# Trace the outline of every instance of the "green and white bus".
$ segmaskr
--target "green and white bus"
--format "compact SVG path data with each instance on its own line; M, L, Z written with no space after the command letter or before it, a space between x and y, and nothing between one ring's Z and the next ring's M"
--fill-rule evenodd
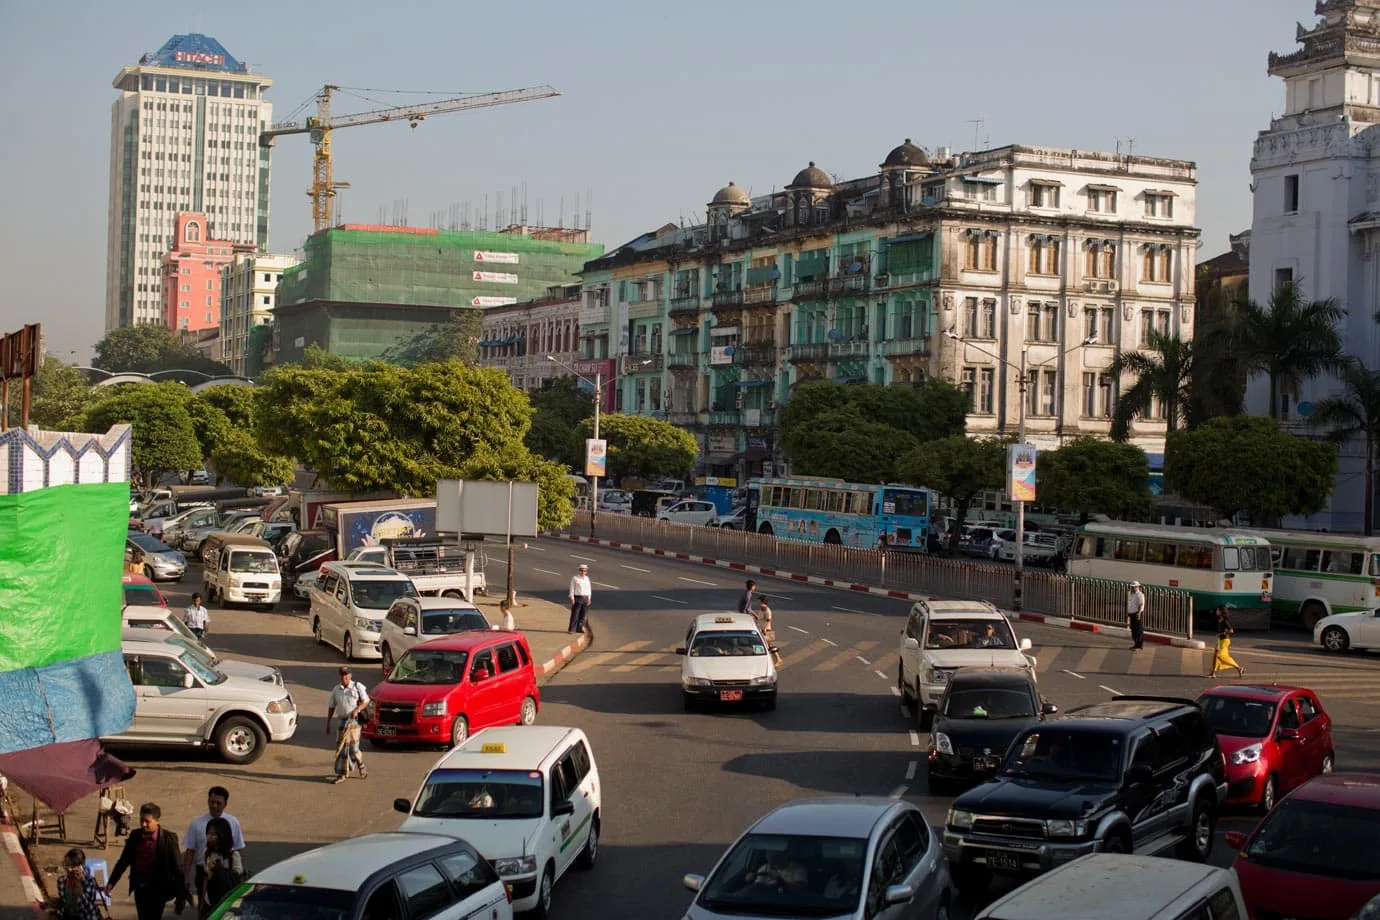
M1327 533L1253 529L1246 531L1266 539L1270 543L1275 574L1273 608L1277 618L1299 622L1311 629L1319 619L1332 614L1369 610L1380 607L1380 538Z
M1272 566L1268 539L1233 529L1212 529L1118 522L1093 522L1078 527L1067 566L1067 574L1182 589L1192 593L1195 613L1207 617L1219 604L1230 608L1234 624L1242 628L1268 628L1270 621L1272 597Z

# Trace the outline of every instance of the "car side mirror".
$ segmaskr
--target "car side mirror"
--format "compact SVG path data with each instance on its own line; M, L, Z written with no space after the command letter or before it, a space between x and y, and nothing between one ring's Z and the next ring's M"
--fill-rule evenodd
M195 687L195 679L191 673L184 673L182 680L182 685L184 689L191 689Z
M903 640L903 647L907 650L915 651L919 649L919 644L916 638L907 636Z
M1227 831L1224 836L1226 844L1233 849L1239 850L1243 848L1247 842L1248 836L1247 832L1237 831Z
M1044 702L1041 707L1042 714L1048 715L1057 714L1059 710L1058 706L1049 702Z
M1296 742L1301 738L1298 730L1293 728L1281 728L1277 730L1276 740L1283 742L1283 741Z
M698 892L701 888L705 879L704 875L694 874L685 874L682 879L682 883L685 888L692 892Z
M553 806L552 811L552 816L556 817L573 815L574 811L574 804L568 799Z
M674 650L676 655L683 656L687 654L687 647L678 647Z
M906 903L912 900L915 895L915 889L910 885L906 884L890 885L885 889L884 898L885 904L889 906Z
M403 635L411 637L417 635L417 631L415 627L409 626L403 627Z
M471 673L471 683L478 683L487 680L491 676L488 670L484 669L477 669Z
M779 654L779 646L770 646L768 650L770 654L774 655Z
M410 814L411 810L411 801L405 798L396 798L393 802L393 807L395 811L405 814Z

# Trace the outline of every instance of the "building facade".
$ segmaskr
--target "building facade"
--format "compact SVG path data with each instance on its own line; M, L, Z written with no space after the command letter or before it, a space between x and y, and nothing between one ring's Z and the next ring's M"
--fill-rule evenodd
M237 374L247 377L252 329L271 323L276 300L278 284L285 270L297 264L297 259L292 255L242 253L222 269L220 326L223 361ZM256 340L256 346L261 352L265 342Z
M259 146L259 133L271 123L271 105L264 97L272 82L233 58L215 39L199 34L174 35L156 53L144 56L137 65L122 68L112 84L121 93L112 106L105 329L164 322L162 256L174 245L174 215L185 212L204 213L203 235L262 248L268 239L269 148Z
M1298 51L1268 55L1269 73L1284 80L1284 112L1256 137L1251 164L1253 197L1249 286L1250 299L1264 305L1281 282L1296 282L1307 300L1332 298L1349 311L1338 330L1346 352L1373 368L1380 367L1380 327L1374 318L1380 293L1380 104L1380 0L1318 0L1316 25L1297 29ZM1352 443L1341 446L1339 477L1328 509L1308 520L1289 523L1338 531L1358 531L1363 527L1364 479L1363 445ZM1320 377L1305 381L1295 390L1284 387L1277 406L1269 406L1268 380L1258 375L1247 390L1247 411L1261 415L1273 413L1286 427L1305 434L1313 406L1340 389L1336 378Z
M171 248L161 257L159 274L162 290L161 321L169 330L181 334L219 328L222 302L222 271L237 255L253 249L253 244L237 244L230 241L211 239L209 218L205 214L188 212L175 215Z
M527 391L547 387L554 380L570 374L579 358L579 312L582 301L580 283L572 283L552 286L544 296L517 304L486 309L482 318L479 352L481 366L505 370L515 387Z

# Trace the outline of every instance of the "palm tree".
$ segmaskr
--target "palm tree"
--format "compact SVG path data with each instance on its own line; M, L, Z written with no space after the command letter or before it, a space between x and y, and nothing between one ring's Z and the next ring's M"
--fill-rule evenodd
M1129 435L1132 418L1149 414L1155 399L1161 403L1168 430L1176 430L1191 401L1195 349L1192 342L1185 342L1178 337L1150 331L1144 351L1118 353L1110 370L1115 380L1125 373L1135 375L1135 383L1120 396L1112 428L1112 438L1124 441Z
M1252 374L1267 374L1269 381L1269 418L1278 419L1281 385L1295 391L1302 381L1341 367L1342 339L1336 328L1348 312L1333 299L1306 301L1299 283L1291 281L1280 285L1271 295L1266 309L1253 302L1247 304L1245 319L1249 329L1250 351L1249 367Z
M1245 384L1253 351L1252 342L1252 328L1248 320L1247 305L1244 299L1228 301L1223 299L1212 312L1212 316L1195 331L1193 350L1196 359L1193 371L1192 400L1187 412L1187 426L1192 428L1214 417L1239 415L1243 410Z
M1309 421L1311 425L1326 429L1329 440L1340 443L1359 437L1365 438L1364 532L1368 536L1373 533L1373 514L1375 471L1377 449L1380 445L1380 370L1371 370L1355 358L1344 363L1341 375L1344 391L1342 395L1319 401Z

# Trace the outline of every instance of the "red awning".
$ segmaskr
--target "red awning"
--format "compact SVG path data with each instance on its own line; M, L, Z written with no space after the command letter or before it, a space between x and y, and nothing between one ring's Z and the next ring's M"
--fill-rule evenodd
M135 775L135 770L106 752L96 739L58 743L0 755L0 773L15 785L28 792L58 814L64 814L70 805L105 786L126 781Z

